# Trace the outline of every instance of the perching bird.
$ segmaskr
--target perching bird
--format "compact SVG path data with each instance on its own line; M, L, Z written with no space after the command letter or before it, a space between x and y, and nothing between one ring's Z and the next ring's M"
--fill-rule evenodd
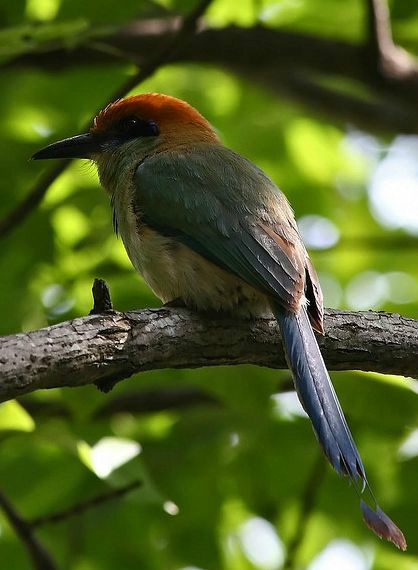
M119 231L131 262L163 303L180 302L195 310L212 310L253 317L273 313L279 324L288 363L300 401L310 418L318 440L331 464L339 474L347 475L361 493L368 485L362 461L346 422L323 360L312 328L323 334L323 300L318 278L299 234L293 212L286 198L269 178L250 161L222 145L217 134L208 121L186 102L166 95L152 93L133 96L112 103L98 114L89 132L54 143L34 154L33 159L64 158L88 158L96 162L101 183L110 195L113 208L115 228ZM365 522L377 533L405 550L406 542L402 533L376 504L376 512L361 500Z

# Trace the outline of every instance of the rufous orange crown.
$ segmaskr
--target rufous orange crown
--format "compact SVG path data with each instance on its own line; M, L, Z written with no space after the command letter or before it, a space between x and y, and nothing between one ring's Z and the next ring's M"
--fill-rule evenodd
M130 96L116 101L110 104L106 107L95 117L92 131L97 132L102 132L108 130L111 126L127 116L131 115L135 115L146 120L151 120L155 122L163 132L167 128L174 126L194 126L204 130L214 132L210 124L199 112L190 105L184 101L174 97L157 93L146 93Z

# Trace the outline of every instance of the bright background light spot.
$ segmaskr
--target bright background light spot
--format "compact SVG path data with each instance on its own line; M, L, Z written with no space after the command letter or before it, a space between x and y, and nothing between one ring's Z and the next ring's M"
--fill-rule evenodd
M326 249L332 247L338 242L340 234L336 225L330 220L324 217L317 215L308 215L301 217L298 221L298 226L304 242L308 248L317 249Z
M138 455L141 451L141 447L139 443L131 440L112 437L103 438L91 448L91 462L92 468L98 477L105 478L111 474L116 469L129 461Z
M389 291L388 284L385 276L377 272L371 271L366 271L355 276L348 284L346 290L346 299L349 306L354 309L361 310L376 309L383 305L388 297Z
M295 391L291 391L287 392L279 393L271 395L275 407L274 412L278 414L282 418L292 420L296 417L308 417L302 406L299 401L298 397Z
M398 453L400 458L406 460L418 456L418 429L416 429L411 432L403 442L400 447Z
M308 567L308 570L368 570L372 567L373 556L371 552L360 549L351 542L344 540L334 540L318 555Z
M300 14L300 10L303 9L304 2L301 0L281 0L281 2L269 4L261 9L259 14L259 18L261 21L268 22L272 21L275 23L286 24L292 22Z
M89 228L89 222L86 216L77 207L66 205L57 208L52 215L52 224L59 240L70 247L74 245L88 234Z
M272 570L281 567L284 561L284 547L273 525L263 518L257 517L252 517L243 523L240 527L238 531L239 538L241 542L243 551L245 555L256 567L268 570Z
M346 297L348 305L354 309L363 310L379 308L388 300L394 303L399 304L414 303L418 298L418 280L413 276L404 272L390 272L382 274L374 271L366 271L355 276L349 283L346 289Z
M238 433L236 432L232 432L229 436L229 442L231 446L232 447L236 447L240 442L240 437Z
M36 20L46 21L51 20L55 18L58 12L61 3L60 0L27 0L26 7L26 15L30 18Z
M74 298L68 295L64 288L58 284L51 284L42 291L41 296L42 304L48 309L51 316L63 314L70 310L74 305Z
M34 122L33 124L32 122L32 127L35 132L42 137L49 137L52 133L53 132L51 128L42 123Z
M378 165L373 174L368 190L372 214L381 224L387 227L396 229L401 228L413 234L418 234L418 136L397 136L390 146L386 156Z
M318 276L321 286L323 294L324 302L324 306L336 308L340 307L342 300L343 296L343 292L342 287L338 280L330 273L321 272Z
M389 291L389 297L392 302L400 304L411 303L418 299L418 280L410 274L403 272L390 272L385 274L385 277L388 283Z
M167 500L169 501L165 501L163 505L163 509L166 513L171 515L174 516L178 514L179 512L179 508L173 501Z
M17 114L12 107L10 114L10 117L6 119L4 126L5 130L13 137L23 141L41 144L40 139L50 135L52 133L51 124L52 117L38 109L27 106L21 106Z
M350 152L354 153L359 160L367 160L370 165L376 165L380 154L382 150L382 146L377 139L368 133L363 132L356 129L350 129L347 133L342 142L342 145Z

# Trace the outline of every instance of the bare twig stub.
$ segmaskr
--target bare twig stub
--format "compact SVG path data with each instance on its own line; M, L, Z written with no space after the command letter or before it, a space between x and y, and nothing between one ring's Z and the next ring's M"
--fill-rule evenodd
M0 491L0 505L4 512L10 524L13 528L30 555L33 566L36 570L57 570L57 567L50 554L35 536L34 531L30 523L21 516L6 496Z
M195 9L191 11L189 15L184 18L179 29L157 52L144 62L140 70L119 87L103 105L103 107L117 99L124 97L127 93L154 74L157 69L169 61L178 50L186 44L189 37L195 32L199 18L203 15L212 0L201 0ZM24 220L36 207L42 199L50 186L67 167L71 161L65 160L60 162L44 174L20 204L5 217L0 223L0 238L5 236ZM90 124L87 124L85 130L90 129Z
M199 315L186 309L166 308L124 312L113 312L79 318L40 330L0 338L0 402L38 389L82 385L102 380L120 380L140 371L169 368L193 368L216 365L253 364L275 368L286 368L276 321L267 319L250 321ZM318 339L328 367L332 370L347 370L356 369L418 377L418 320L380 312L356 312L327 310L325 321L326 336Z
M108 286L103 279L95 278L93 285L92 290L94 305L89 314L100 314L113 309L110 293Z

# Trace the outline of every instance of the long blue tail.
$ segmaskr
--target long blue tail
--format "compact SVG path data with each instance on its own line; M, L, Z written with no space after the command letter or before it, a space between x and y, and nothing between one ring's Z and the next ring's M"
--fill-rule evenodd
M360 492L367 486L377 509L373 510L362 500L361 506L366 524L377 534L391 541L399 548L406 550L406 541L401 531L379 507L368 484L363 464L349 429L322 357L305 308L303 308L296 314L277 308L276 315L281 331L288 366L292 372L295 386L300 400L311 421L319 442L331 464L339 474L348 475L355 485L361 479Z
M277 312L277 317L281 331L288 365L293 374L294 384L300 400L311 421L318 440L330 462L337 472L349 476L355 483L360 476L363 489L366 483L365 471L359 454L347 424L325 365L305 309L305 307L297 314L281 310Z

